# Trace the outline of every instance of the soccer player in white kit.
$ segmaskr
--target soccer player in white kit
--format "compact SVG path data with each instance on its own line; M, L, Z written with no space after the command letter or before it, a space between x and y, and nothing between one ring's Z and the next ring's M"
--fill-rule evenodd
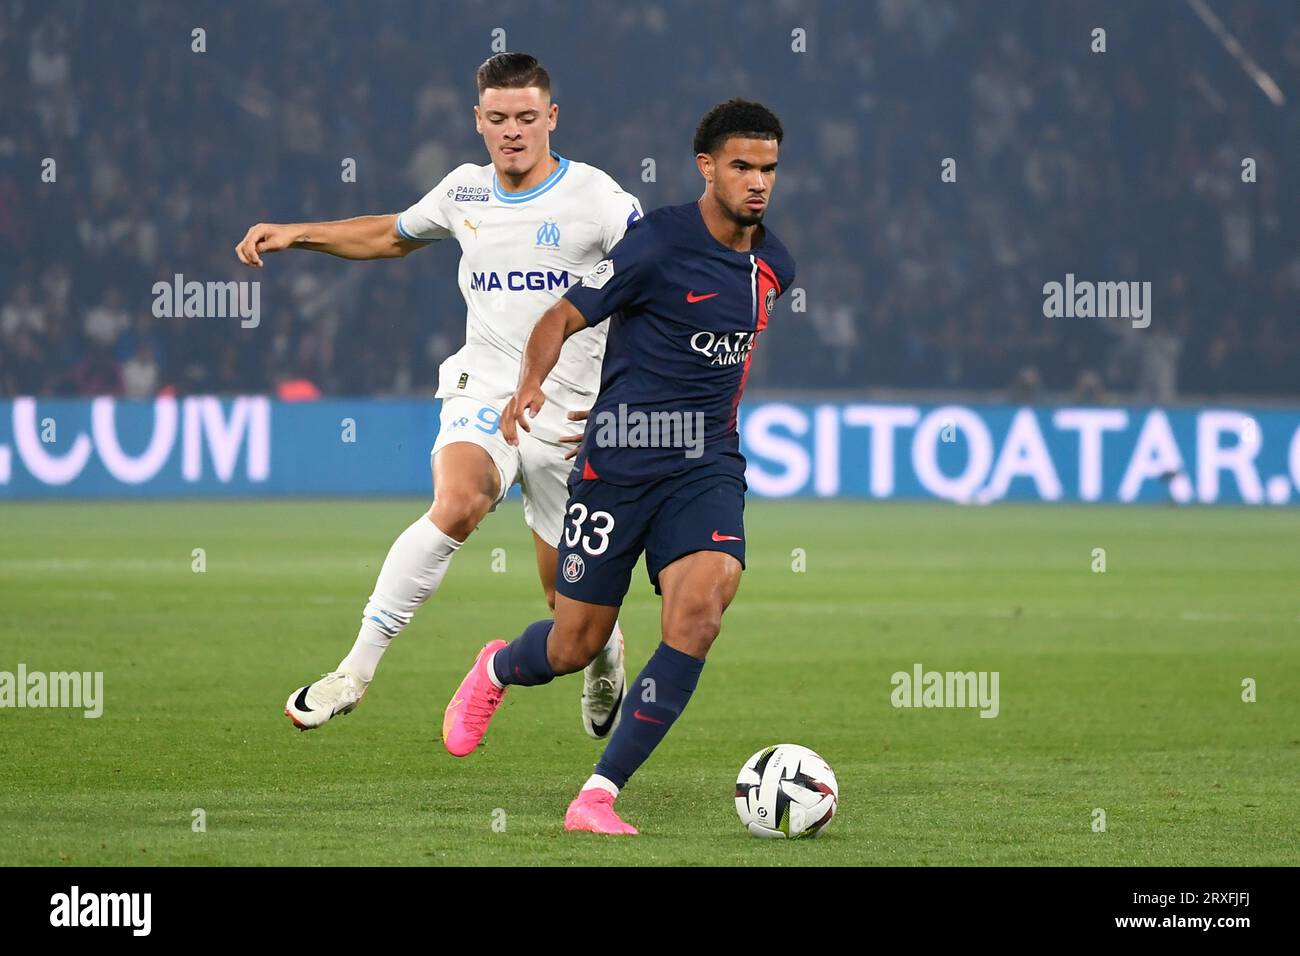
M354 646L333 671L290 694L284 712L300 730L312 729L357 707L383 654L422 603L436 592L455 551L516 482L522 487L525 519L533 533L539 574L548 604L554 608L554 582L575 434L599 387L606 332L604 324L571 337L544 388L548 401L517 447L507 444L499 430L499 414L515 390L524 346L537 318L609 253L641 211L636 200L600 169L563 158L550 150L549 135L556 125L559 107L550 101L550 77L532 56L504 53L489 58L477 70L476 128L483 136L492 163L460 165L406 212L319 223L254 225L235 249L240 262L260 268L263 254L295 247L352 259L401 257L434 241L455 237L462 251L457 282L468 306L466 344L439 369L440 428L432 453L434 503L392 545L366 607ZM581 705L584 729L598 740L613 731L625 691L622 636L617 626L604 650L586 670Z

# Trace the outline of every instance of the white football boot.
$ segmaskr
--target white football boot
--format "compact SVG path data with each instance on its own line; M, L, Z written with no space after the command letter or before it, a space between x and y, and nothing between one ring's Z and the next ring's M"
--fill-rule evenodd
M348 714L358 705L366 691L368 684L355 675L347 672L332 672L322 676L320 680L295 690L289 697L285 707L285 713L299 730L304 731L319 727L335 716Z
M581 705L582 722L585 732L594 739L604 739L611 734L619 722L622 703L626 693L626 678L624 666L624 645L621 633L615 632L600 653L585 669Z

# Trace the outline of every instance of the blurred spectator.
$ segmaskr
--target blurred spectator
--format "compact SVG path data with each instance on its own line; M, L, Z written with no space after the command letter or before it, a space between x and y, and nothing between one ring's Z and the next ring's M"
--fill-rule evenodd
M158 391L160 377L158 364L155 359L152 345L148 339L141 339L134 353L123 365L121 375L124 395L128 398L148 398Z
M1079 374L1071 398L1072 404L1087 405L1105 404L1110 400L1105 392L1101 376L1093 369L1082 369Z
M1038 401L1041 397L1041 377L1037 369L1031 366L1025 366L1018 371L1009 391L1009 400L1016 404L1028 404Z
M1141 337L1141 359L1138 376L1138 396L1142 401L1160 404L1169 402L1175 399L1178 363L1182 347L1182 339L1163 326L1153 326L1147 335Z
M76 394L80 396L112 395L116 396L122 394L122 383L120 369L107 347L99 346L91 349L74 370L73 379Z
M84 332L91 345L96 346L111 347L131 322L122 304L121 292L115 287L109 287L98 304L86 312L84 324Z
M6 341L25 335L42 335L46 330L46 314L44 309L33 300L31 286L24 281L15 286L11 297L0 310L0 333Z

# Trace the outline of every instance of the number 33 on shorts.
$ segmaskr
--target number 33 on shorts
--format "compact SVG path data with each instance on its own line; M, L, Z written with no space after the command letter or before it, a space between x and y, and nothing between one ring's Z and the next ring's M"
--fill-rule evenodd
M564 533L564 545L569 548L580 546L588 555L599 556L607 550L615 523L613 515L606 511L596 511L589 513L587 507L580 502L575 502L570 505Z

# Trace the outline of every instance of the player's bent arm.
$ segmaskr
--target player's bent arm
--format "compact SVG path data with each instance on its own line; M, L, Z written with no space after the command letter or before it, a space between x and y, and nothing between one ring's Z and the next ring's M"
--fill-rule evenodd
M546 400L541 386L560 358L563 343L572 335L589 326L579 309L562 297L545 311L534 326L525 347L516 393L509 401L501 417L501 431L508 443L517 444L516 424L530 432L529 416L534 418Z
M384 214L358 217L340 221L286 224L272 224L260 223L251 227L236 248L237 257L247 266L262 267L261 254L295 248L317 251L352 260L366 260L401 257L427 244L421 241L403 238L397 231L397 214Z

